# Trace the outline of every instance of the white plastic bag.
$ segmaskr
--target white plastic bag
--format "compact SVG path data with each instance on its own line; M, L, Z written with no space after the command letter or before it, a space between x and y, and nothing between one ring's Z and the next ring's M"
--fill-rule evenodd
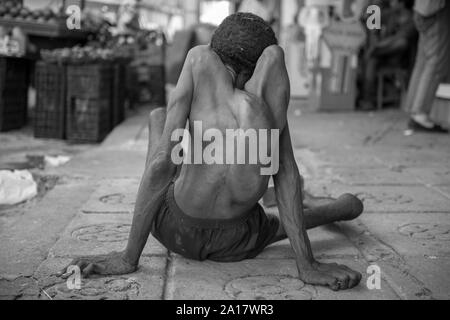
M0 205L12 205L20 203L33 198L36 196L38 191L37 184L34 180L31 174L28 170L14 170L16 171L0 170Z
M52 167L58 167L64 165L69 162L71 158L67 156L45 156L44 159L46 165Z

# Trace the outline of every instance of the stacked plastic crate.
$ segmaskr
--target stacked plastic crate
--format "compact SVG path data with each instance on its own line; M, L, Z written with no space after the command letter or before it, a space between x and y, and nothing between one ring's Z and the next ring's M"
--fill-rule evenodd
M28 92L28 63L27 59L7 57L0 57L0 131L6 131L20 128L26 124L27 118Z
M41 61L36 64L35 78L36 88L36 107L34 117L34 133L36 138L42 138L65 139L66 131L66 121L65 117L66 113L67 75L67 65Z
M112 95L113 81L113 67L111 63L107 62L99 62L94 64L72 65L68 66L67 75L67 140L75 142L101 142L111 130L111 114L113 94Z

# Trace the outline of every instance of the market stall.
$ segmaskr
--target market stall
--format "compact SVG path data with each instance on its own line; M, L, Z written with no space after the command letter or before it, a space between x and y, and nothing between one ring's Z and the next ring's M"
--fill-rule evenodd
M165 36L159 28L151 28L149 22L142 19L141 11L150 10L134 0L120 2L116 1L80 1L78 6L67 7L65 1L61 1L55 6L39 7L37 3L31 3L34 7L30 9L21 1L0 1L0 130L8 130L17 129L25 125L27 118L29 84L35 91L35 99L31 109L35 137L43 138L66 139L75 142L99 142L117 125L125 119L126 109L140 103L165 105ZM78 9L80 14L79 29L70 27L71 14Z

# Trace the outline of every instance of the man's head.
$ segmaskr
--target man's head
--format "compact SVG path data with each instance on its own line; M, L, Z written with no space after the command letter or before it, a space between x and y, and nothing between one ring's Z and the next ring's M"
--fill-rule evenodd
M238 75L245 74L245 78L250 78L256 66L258 60L265 48L278 43L274 32L268 23L261 18L251 13L237 13L229 16L225 19L215 31L212 37L211 43L211 47L219 56L224 63L232 68Z

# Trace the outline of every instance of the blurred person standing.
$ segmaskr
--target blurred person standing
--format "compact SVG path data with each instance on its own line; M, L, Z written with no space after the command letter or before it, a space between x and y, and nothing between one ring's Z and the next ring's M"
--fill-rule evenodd
M274 30L277 35L279 31L279 5L278 0L243 0L239 7L238 12L249 12L254 14L260 17L265 21L269 23Z
M409 128L414 131L437 132L448 132L431 121L429 116L431 111L436 92L440 84L445 78L449 69L450 57L450 2L443 0L416 0L414 8L416 26L419 32L419 42L418 53L414 70L410 83L405 107L408 108L411 118L409 124Z
M379 39L372 38L368 48L365 53L364 58L364 65L362 87L362 100L360 103L360 110L376 110L376 94L377 72L382 68L392 68L399 67L409 71L412 67L412 62L416 50L417 40L417 33L413 17L412 8L414 4L414 0L392 0L389 8L384 7L383 13L385 24Z

